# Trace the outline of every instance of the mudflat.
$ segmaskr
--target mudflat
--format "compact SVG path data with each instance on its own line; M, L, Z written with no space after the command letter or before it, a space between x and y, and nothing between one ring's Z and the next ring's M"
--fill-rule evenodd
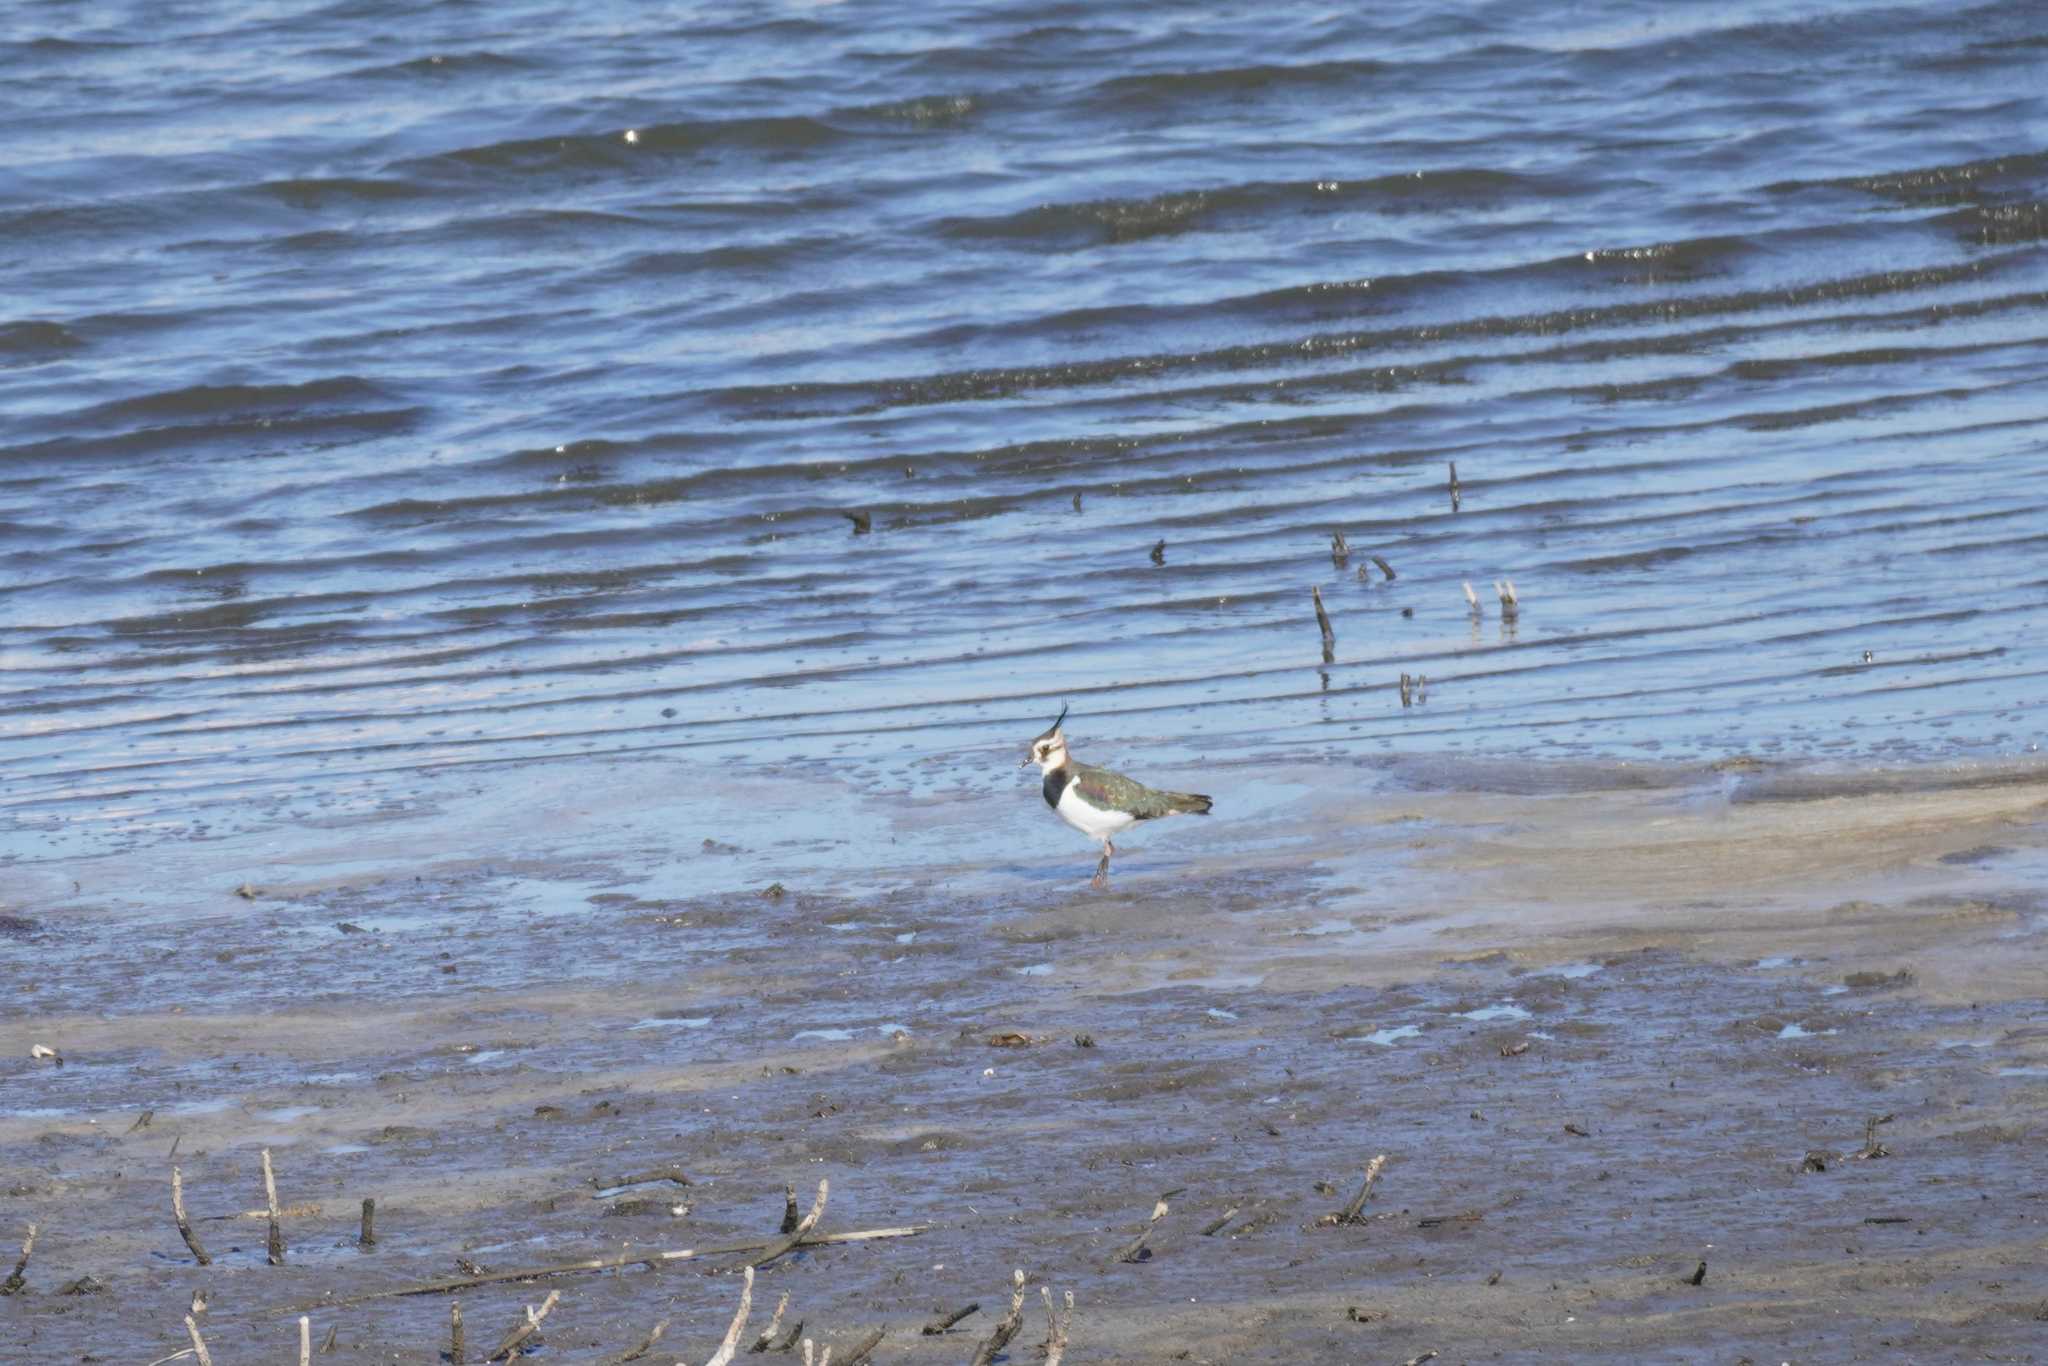
M808 785L814 805L847 811L847 834L783 845L697 817L594 818L588 791L525 792L517 823L495 803L36 865L1 907L0 1172L8 1239L39 1226L19 1291L0 1301L0 1359L149 1362L186 1347L189 1303L216 1362L292 1360L303 1313L319 1360L443 1361L455 1299L477 1362L553 1290L561 1297L521 1349L537 1361L616 1361L665 1321L648 1361L708 1359L733 1318L744 1263L830 1180L819 1232L897 1235L794 1248L759 1267L743 1352L786 1291L784 1326L843 1356L879 1328L874 1361L966 1362L1008 1305L1013 1268L1031 1292L1008 1361L1037 1361L1047 1325L1038 1287L1075 1295L1070 1361L2036 1360L2048 1335L2047 772L2021 767L1835 775L1745 763L1689 770L1556 768L1389 782L1340 763L1267 767L1237 818L1148 833L1099 894L1079 842L945 860L948 833L1018 824L1017 794L925 806L907 856L859 825L867 798ZM624 766L605 791L622 812L689 775L671 764ZM267 1264L261 1152L276 1167L285 1264ZM198 1266L171 1218L172 1165L210 1266ZM490 1278L593 1258L635 1264L522 1282ZM375 1245L359 1246L361 1200L375 1199ZM980 1310L932 1336L920 1328L976 1302ZM663 1250L735 1248L647 1267ZM848 880L844 840L870 854ZM455 1292L393 1293L472 1278Z

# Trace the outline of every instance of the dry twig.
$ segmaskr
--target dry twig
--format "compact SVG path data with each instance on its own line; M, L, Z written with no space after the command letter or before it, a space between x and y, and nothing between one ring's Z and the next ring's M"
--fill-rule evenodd
M267 1147L261 1151L261 1163L264 1180L268 1214L267 1259L271 1266L283 1265L285 1261L285 1246L282 1233L280 1212L270 1151Z
M180 1169L173 1165L171 1182L173 1211L177 1226L183 1240L200 1266L210 1265L211 1260L197 1239L186 1213L182 1196L182 1181Z
M494 1350L490 1352L485 1359L487 1363L503 1358L509 1361L516 1350L538 1331L541 1323L558 1302L561 1294L558 1290L551 1290L537 1311L530 1305L524 1307L524 1320L513 1328Z
M737 1311L716 1353L709 1360L705 1366L728 1366L736 1352L740 1336L751 1313L752 1293L755 1277L754 1266L748 1265L742 1268L743 1286Z
M1151 1259L1151 1253L1145 1246L1150 1234L1159 1221L1168 1213L1169 1207L1167 1200L1162 1198L1157 1201L1148 1221L1136 1238L1119 1252L1114 1259L1118 1262L1136 1263Z
M1070 1289L1064 1293L1064 1317L1056 1310L1050 1286L1041 1286L1041 1292L1049 1318L1048 1335L1043 1349L1045 1354L1044 1366L1059 1366L1068 1342L1068 1337L1074 1306L1074 1294Z
M780 1328L790 1297L790 1292L784 1291L780 1297L767 1327L759 1336L749 1350L750 1353L759 1353L767 1351Z
M1001 1352L1021 1326L1025 1293L1025 1273L1020 1269L1013 1271L1013 1290L1009 1310L988 1336L979 1344L970 1366L989 1366L997 1354Z
M27 1226L26 1234L18 1262L11 1273L4 1282L0 1282L0 1295L13 1295L22 1289L25 1283L25 1270L31 1257L38 1233L38 1225L31 1221Z
M212 1366L211 1357L200 1333L195 1319L191 1315L186 1315L184 1322L193 1345L192 1349L200 1366Z
M963 1320L980 1310L979 1302L974 1302L950 1314L936 1316L922 1327L921 1334L927 1336L936 1336L946 1333Z

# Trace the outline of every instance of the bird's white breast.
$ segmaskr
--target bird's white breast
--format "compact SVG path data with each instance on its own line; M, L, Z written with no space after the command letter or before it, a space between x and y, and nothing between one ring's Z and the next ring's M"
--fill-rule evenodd
M1104 811L1090 806L1080 797L1077 784L1069 783L1062 793L1055 809L1064 821L1092 839L1101 840L1114 836L1136 823L1135 817L1120 811Z

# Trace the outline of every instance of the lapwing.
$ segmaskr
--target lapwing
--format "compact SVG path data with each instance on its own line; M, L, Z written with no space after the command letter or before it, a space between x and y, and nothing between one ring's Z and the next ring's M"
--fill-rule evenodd
M1121 774L1072 760L1061 727L1068 709L1064 707L1058 719L1031 742L1021 766L1038 763L1043 775L1043 796L1050 807L1068 824L1101 845L1103 852L1091 885L1105 888L1115 836L1139 822L1177 814L1209 814L1213 804L1210 796L1153 789Z

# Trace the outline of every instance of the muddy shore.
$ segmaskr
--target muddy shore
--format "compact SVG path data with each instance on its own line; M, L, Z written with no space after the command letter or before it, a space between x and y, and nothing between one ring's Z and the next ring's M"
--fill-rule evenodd
M0 1360L147 1362L180 1348L192 1291L211 1298L201 1325L217 1362L288 1359L302 1311L334 1360L434 1363L448 1350L448 1296L355 1298L466 1273L772 1238L789 1184L832 1183L825 1230L928 1225L915 1236L803 1250L761 1268L750 1340L781 1293L821 1347L888 1329L876 1361L965 1362L1004 1306L1012 1267L1030 1276L1033 1298L1008 1360L1038 1360L1040 1282L1077 1297L1070 1361L1643 1361L2039 1360L2048 1330L2048 773L1843 779L1737 766L1629 781L1560 774L1489 789L1366 782L1339 766L1291 770L1236 819L1136 841L1109 893L1088 892L1086 849L1033 835L993 857L963 832L1014 821L1016 793L925 806L900 847L866 826L871 796L812 793L849 813L840 834L783 846L727 825L598 819L588 792L553 788L515 835L468 837L461 808L23 866L0 911L10 992L0 1010L0 1238L41 1227L21 1292L0 1301ZM612 1361L667 1318L653 1361L709 1357L738 1298L731 1257L463 1290L472 1361L552 1288L562 1292L530 1360ZM260 1150L277 1164L287 1264L267 1261L261 1184ZM172 1149L211 1267L196 1266L170 1219ZM1388 1159L1358 1223L1330 1225L1378 1153ZM618 773L609 796L676 786L678 765ZM1169 1206L1138 1261L1118 1261L1163 1194ZM618 1177L675 1166L691 1180L613 1188ZM940 1337L918 1327L976 1300L983 1309ZM361 1198L377 1200L376 1246L356 1246ZM860 877L828 874L863 848Z

